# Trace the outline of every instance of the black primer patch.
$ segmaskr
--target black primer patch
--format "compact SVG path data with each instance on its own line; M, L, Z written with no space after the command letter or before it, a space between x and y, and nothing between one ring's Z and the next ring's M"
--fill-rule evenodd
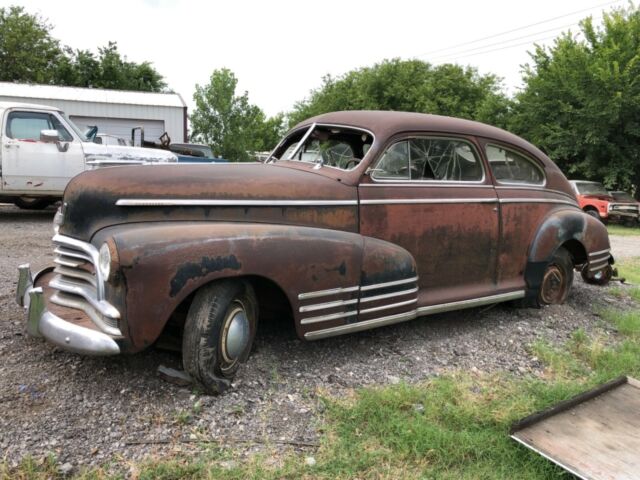
M197 278L202 277L210 273L227 269L238 270L241 268L241 264L234 255L224 257L220 256L216 257L202 257L200 264L193 262L186 263L180 266L176 274L171 281L170 297L174 297L177 293L181 291L188 281Z

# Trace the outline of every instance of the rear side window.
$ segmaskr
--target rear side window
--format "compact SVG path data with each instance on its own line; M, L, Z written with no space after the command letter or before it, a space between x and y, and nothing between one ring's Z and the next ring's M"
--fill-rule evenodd
M388 148L379 161L372 173L374 179L383 180L450 181L454 182L479 181L483 180L483 170L479 159L471 145L466 142L455 139L451 139L421 137L401 141Z
M540 167L531 159L513 151L500 147L492 145L487 145L486 150L488 160L492 171L497 181L501 183L543 185L545 181L544 173Z
M72 141L73 138L68 131L64 128L59 120L53 115L47 113L33 112L11 112L8 116L6 131L7 136L12 139L39 141L41 130L57 130L60 141Z

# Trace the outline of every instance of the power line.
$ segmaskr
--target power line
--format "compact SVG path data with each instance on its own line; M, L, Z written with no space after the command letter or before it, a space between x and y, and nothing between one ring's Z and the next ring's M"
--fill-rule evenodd
M432 60L437 60L442 58L457 57L458 55L465 54L469 52L472 52L490 47L497 46L514 41L520 40L525 38L534 37L546 33L578 25L578 23L574 23L568 24L550 29L549 29L518 37L510 38L510 39L492 43L484 45L470 49L465 49L457 52L453 52L448 54L440 55L429 59Z
M448 47L430 51L416 56L418 57L422 57L433 54L480 42L502 36L504 35L547 23L574 15L586 12L591 10L608 6L617 3L619 3L623 0L616 0L612 1L576 11L548 19L534 23L509 30L477 39L465 42Z
M468 54L455 56L456 57L450 57L456 59L470 57L503 50L517 47L551 39L557 38L557 35L552 35L546 37L519 43L520 44L508 45L503 47L491 49L475 53ZM440 57L443 58L449 58L447 57Z

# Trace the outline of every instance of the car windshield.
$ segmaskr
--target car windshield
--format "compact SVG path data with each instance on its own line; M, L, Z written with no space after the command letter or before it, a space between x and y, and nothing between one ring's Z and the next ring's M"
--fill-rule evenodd
M356 167L364 157L373 143L373 136L369 133L355 128L314 124L309 127L297 130L290 134L276 149L270 158L282 160L298 161L317 164L319 167L326 166L344 170L350 170Z
M631 202L635 202L634 198L629 194L625 192L619 191L621 192L610 192L616 201Z
M65 113L61 112L60 111L60 115L64 118L67 123L81 140L82 141L88 141L87 136L82 132L78 126L67 117Z
M598 183L576 183L577 188L580 194L587 195L604 195L609 196L609 194L602 184Z

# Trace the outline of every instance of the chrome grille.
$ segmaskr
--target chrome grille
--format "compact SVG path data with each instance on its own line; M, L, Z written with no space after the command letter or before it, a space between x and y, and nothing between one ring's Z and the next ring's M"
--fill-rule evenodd
M87 314L98 328L111 335L121 335L119 328L119 311L104 299L104 283L96 266L98 262L98 250L91 244L61 235L55 235L53 239L56 256L54 260L55 266L54 270L56 274L49 283L50 287L56 291L51 298L52 302L61 306L81 310Z

